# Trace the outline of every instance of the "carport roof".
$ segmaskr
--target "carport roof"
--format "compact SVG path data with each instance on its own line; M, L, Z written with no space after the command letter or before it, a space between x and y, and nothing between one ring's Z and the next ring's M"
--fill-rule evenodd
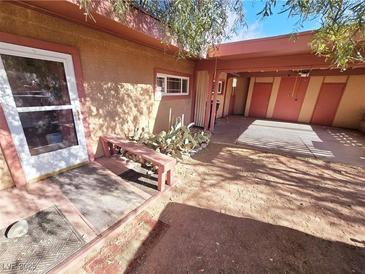
M352 63L346 71L342 72L334 66L325 57L316 55L312 52L310 44L316 31L307 31L299 33L283 35L221 44L216 47L209 49L207 59L200 59L197 63L196 70L205 70L214 71L216 70L235 73L241 72L246 73L264 73L272 75L280 73L287 73L311 70L309 71L322 70L315 73L323 75L323 73L330 74L364 74L365 64L360 62L356 63Z
M230 60L246 58L258 57L273 56L284 55L307 54L311 52L310 43L314 33L314 31L301 32L301 33L276 36L249 40L221 44L215 49L208 50L208 58L217 58L221 60Z

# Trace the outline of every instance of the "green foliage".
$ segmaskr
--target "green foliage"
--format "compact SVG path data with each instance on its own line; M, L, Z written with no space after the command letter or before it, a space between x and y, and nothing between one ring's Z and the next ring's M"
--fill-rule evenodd
M161 22L162 27L165 29L166 36L163 42L167 44L175 43L180 48L179 57L193 57L202 56L210 46L214 46L221 42L224 38L228 38L239 26L244 24L243 4L241 0L139 0L108 0L112 5L115 14L123 21L128 11L133 8L136 8L151 15ZM81 0L80 5L85 11L86 14L91 14L93 0ZM230 19L234 24L229 24Z
M190 1L182 0L175 0L168 3L167 7L158 18L163 22L166 27L166 31L169 35L166 42L176 41L177 43L184 51L180 51L183 55L192 56L199 56L203 55L209 46L214 46L220 43L224 38L228 38L230 34L234 31L234 27L244 22L242 3L240 0L194 0ZM235 22L230 30L229 21L229 16L235 17Z
M245 25L245 20L243 8L243 0L113 0L109 0L115 13L122 22L130 9L138 9L154 17L161 22L161 26L165 29L166 37L163 42L167 44L175 43L180 47L179 57L193 57L202 56L206 51L208 47L214 47L233 33L240 27ZM299 29L303 22L310 20L319 20L322 26L316 33L311 45L313 50L317 55L327 57L337 68L346 69L352 62L364 62L365 32L364 20L365 14L365 1L361 0L262 0L265 4L263 9L258 15L262 17L271 16L274 12L274 8L279 6L280 13L285 13L290 17L299 17L298 23ZM90 0L79 0L80 7L84 9L86 16L92 17L93 4L99 2Z
M352 63L357 62L365 62L365 57L364 53L365 47L365 1L357 0L287 0L281 4L281 13L288 13L288 16L298 16L299 19L298 24L300 25L304 22L310 20L320 20L321 24L320 29L316 32L311 44L313 50L317 55L322 56L331 61L334 66L344 70ZM260 13L263 17L273 15L273 8L280 2L276 0L267 0L264 8Z
M133 134L129 138L130 140L142 143L151 148L162 153L178 158L182 159L190 156L194 149L199 148L203 143L207 144L209 141L209 136L207 133L203 132L192 133L190 129L192 124L188 126L182 125L181 119L177 119L174 125L167 131L162 131L156 135L137 128L135 129Z

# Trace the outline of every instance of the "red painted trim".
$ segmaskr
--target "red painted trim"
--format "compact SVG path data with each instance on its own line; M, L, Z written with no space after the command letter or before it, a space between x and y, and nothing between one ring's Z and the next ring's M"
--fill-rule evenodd
M224 110L225 112L225 107L227 96L226 97L227 92L224 92L223 103L222 113L222 117L225 117ZM230 77L227 75L224 87L224 91L228 90L227 89L228 84Z
M225 72L260 72L281 70L288 71L286 70L317 69L327 69L330 67L330 63L326 63L324 58L321 58L312 54L294 54L296 55L273 56L262 57L234 59L230 60L217 60L217 70ZM197 69L202 70L206 70L215 65L215 60L202 60L197 63Z
M94 161L94 155L91 140L91 132L88 115L86 103L86 96L84 87L83 82L84 84L83 78L81 61L79 52L76 48L75 51L71 53L73 60L76 81L79 100L80 102L81 113L83 118L83 124L86 141L88 156L90 161Z
M322 68L321 70L317 69L310 70L310 72L309 76L335 76L356 75L365 75L365 69L363 68L359 68L351 69L351 68L344 71L341 71L337 69L323 70ZM286 70L288 71L280 71L252 72L241 72L240 75L244 77L287 77L294 76L294 77L298 75L298 71L292 71Z
M26 184L26 180L25 175L22 168L21 163L16 150L15 145L11 136L10 130L6 121L5 115L2 108L0 103L0 145L2 151L13 181L16 187L24 187Z
M211 89L212 91L212 86L213 82L214 72L211 70L209 70L208 73L208 86L206 103L205 108L204 125L204 129L207 130L208 130L209 122L210 106L211 105L210 103L212 94Z
M165 95L161 97L161 101L179 99L190 99L192 94L193 80L193 76L192 74L178 71L164 69L162 68L154 68L154 72L153 73L154 77L153 82L153 94L155 94L156 88L156 83L157 73L161 73L174 75L178 76L187 77L189 78L189 94L187 95Z
M86 99L85 92L83 84L84 83L82 74L82 70L80 56L78 49L74 47L66 45L58 44L36 39L0 32L0 41L13 44L35 48L68 54L72 56L75 74L77 89L78 94L81 108L81 112L83 117L83 123L87 145L87 149L89 160L92 161L94 160L94 154L92 149L91 140L91 133L89 124L87 111L86 104ZM15 146L12 141L9 145L14 147L11 149L4 149L3 143L1 146L4 151L4 155L7 161L11 161L9 159L12 159L14 155L10 152L15 151ZM16 185L23 183L22 180L12 177ZM19 159L18 158L19 163L12 161L12 165L17 167L21 166ZM11 136L10 131L8 127L3 129ZM2 121L5 117L0 117L0 122L6 122L6 120ZM8 155L7 151L10 151Z

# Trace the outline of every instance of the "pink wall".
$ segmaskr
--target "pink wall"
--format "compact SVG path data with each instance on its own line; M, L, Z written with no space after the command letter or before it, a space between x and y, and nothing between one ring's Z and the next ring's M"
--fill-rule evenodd
M321 125L326 125L331 126L334 119L340 102L346 85L346 83L323 83L321 87L320 91L312 117L311 123Z
M270 98L272 87L272 83L255 83L254 85L249 114L250 117L263 118L265 118Z
M287 121L292 121L297 122L299 115L304 99L309 82L309 78L292 77L282 77L281 80L277 97L273 114L272 118Z

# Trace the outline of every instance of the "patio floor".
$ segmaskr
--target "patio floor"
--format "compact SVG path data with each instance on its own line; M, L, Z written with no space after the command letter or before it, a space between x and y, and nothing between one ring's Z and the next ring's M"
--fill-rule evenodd
M31 184L25 189L14 188L0 191L0 229L4 229L14 222L31 216L49 208L56 208L66 217L74 231L80 236L84 244L90 243L110 227L138 208L158 193L154 177L143 174L143 169L137 164L132 164L120 158L114 156L110 158L101 158L93 162L39 182ZM150 185L138 187L140 177L142 181L147 178ZM29 248L35 251L27 250L28 255L37 251L38 245L34 244ZM41 271L48 270L36 265L36 270ZM129 175L132 170L134 176L123 176L127 171ZM9 258L17 258L10 254L4 254ZM23 256L22 260L27 264L27 256ZM47 229L50 224L36 229ZM17 269L13 269L13 273L18 273ZM20 252L16 249L11 249L15 252ZM42 260L36 261L42 265ZM8 261L9 266L14 262Z
M265 151L276 152L294 155L314 157L323 160L355 165L365 167L365 135L358 131L339 128L309 125L305 124L282 122L247 118L240 116L232 116L218 120L213 138L217 142L230 143L234 143Z

